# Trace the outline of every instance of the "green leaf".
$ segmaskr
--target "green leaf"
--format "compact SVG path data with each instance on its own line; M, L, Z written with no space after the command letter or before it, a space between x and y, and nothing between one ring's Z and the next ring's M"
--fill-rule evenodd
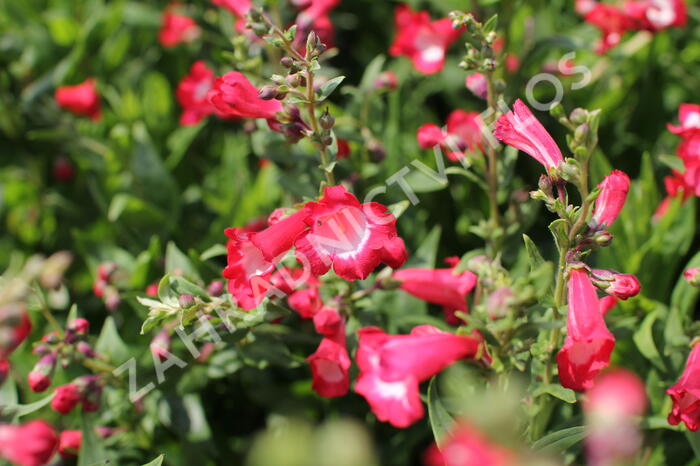
M430 382L428 390L428 407L430 423L436 442L440 445L452 427L454 421L452 417L445 408L439 396L436 386L436 377L433 377Z
M524 234L522 236L528 256L530 265L530 270L533 271L539 268L545 261L539 251L536 245L528 235Z
M161 466L163 463L165 456L165 454L162 454L150 462L143 465L141 466Z
M483 26L482 29L485 34L487 34L495 30L497 26L498 15L496 14L495 14L489 18Z
M663 371L665 370L665 366L654 340L653 333L653 326L659 315L659 311L656 310L646 316L633 336L633 340L640 352L658 368Z
M113 317L110 316L106 318L95 346L95 352L108 356L113 363L120 364L126 361L130 354L129 348L122 339L117 328Z
M215 257L223 256L227 254L227 250L225 246L221 244L215 244L203 252L200 256L200 261L205 261Z
M320 102L326 99L337 87L345 78L345 76L339 76L329 80L324 83L316 93L316 100Z
M546 393L554 397L571 404L576 402L576 394L573 390L565 388L558 384L550 384L546 385L542 385L536 389L533 393L533 397L536 397Z
M700 459L700 432L686 431L686 437L697 459Z
M3 413L10 414L13 418L15 422L19 420L22 417L33 413L43 408L48 405L54 397L54 393L51 394L35 402L28 404L23 404L12 406L7 406L3 408Z
M541 438L532 445L533 450L544 453L552 453L565 450L579 442L586 436L586 428L583 426L577 426L553 432Z
M553 235L556 243L559 250L566 248L568 244L567 225L567 221L563 219L559 219L552 222L549 226L549 228Z
M80 453L78 459L78 466L91 466L104 464L108 464L109 461L101 440L96 433L94 421L97 417L83 412L81 416L82 426L82 439Z
M685 171L685 166L683 162L678 156L672 155L663 154L656 157L658 160L668 167L674 170L678 171L682 173Z
M384 65L386 58L384 55L380 54L373 59L366 67L361 80L359 88L365 92L372 91L374 84L374 82L380 73Z
M180 274L186 277L200 281L201 279L198 272L187 256L176 246L174 242L169 242L166 247L165 264L165 272L171 274L176 275ZM179 273L173 274L176 270Z

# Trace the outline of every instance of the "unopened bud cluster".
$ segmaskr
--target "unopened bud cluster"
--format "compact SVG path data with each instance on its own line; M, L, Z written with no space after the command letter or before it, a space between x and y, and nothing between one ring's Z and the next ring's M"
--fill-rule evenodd
M454 11L449 14L449 17L452 21L452 26L456 29L465 28L471 39L465 45L467 51L459 65L461 67L470 71L492 71L496 69L498 65L493 48L494 42L498 39L495 31L497 20L497 16L493 16L483 24L477 21L471 13L466 13L458 11Z

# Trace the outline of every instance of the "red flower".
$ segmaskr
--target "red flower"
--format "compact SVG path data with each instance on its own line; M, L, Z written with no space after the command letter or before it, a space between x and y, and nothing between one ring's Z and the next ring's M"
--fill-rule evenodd
M0 456L20 466L40 466L48 463L55 451L58 444L58 437L52 427L43 420L36 420L18 426L12 425L0 425Z
M60 386L55 389L55 394L51 402L51 407L53 410L62 414L69 414L82 399L80 388L73 384L65 384L67 385Z
M307 360L311 366L313 380L312 387L317 394L324 397L332 397L343 396L348 392L350 383L349 370L351 363L346 346L345 325L337 310L333 308L327 307L320 311L316 316L324 316L321 320L314 317L317 329L323 330L324 337L315 353L309 356Z
M646 0L638 2L645 6L644 17L645 21L644 28L652 31L656 31L672 27L684 27L687 21L687 9L684 0Z
M163 11L161 28L159 34L159 42L165 47L173 47L184 42L190 42L198 38L200 34L200 30L195 21L187 16L172 12L172 6Z
M395 90L398 86L398 79L395 73L391 71L385 71L380 74L375 80L373 85L375 89L382 90L391 91Z
M305 22L308 18L304 17L302 12L299 16L296 23L298 27L297 33L294 42L294 46L301 56L306 54L306 45L308 34L312 31L316 34L321 43L329 49L335 46L334 42L335 28L329 16L325 15L314 18L310 23Z
M556 356L559 370L559 378L562 386L576 390L583 390L591 388L598 372L609 364L610 356L615 344L615 338L608 330L600 310L600 305L595 288L591 282L585 269L581 268L575 268L570 271L568 296L568 320L567 325L568 333L564 345Z
M306 222L311 228L298 237L295 244L298 261L308 261L313 275L318 276L323 275L332 267L337 275L347 280L364 279L382 262L393 268L398 268L405 262L407 255L403 241L396 233L396 219L385 206L375 202L360 204L356 197L340 186L333 186L324 188L324 194L319 202L308 202L305 207L308 211Z
M304 28L306 27L320 18L327 17L331 10L338 6L340 4L340 0L311 0L304 5L304 10L300 12L295 23L300 27Z
M376 327L366 327L358 330L359 344L356 357L360 372L354 390L364 397L379 420L389 422L396 427L407 427L423 416L423 409L419 394L419 383L428 379L459 359L480 357L483 348L481 339L473 337L460 336L442 331L432 326L422 325L413 329L409 335L388 335L382 330Z
M673 133L679 135L684 138L692 136L700 133L700 105L696 104L682 103L679 107L679 116L680 126L675 126L669 123L667 124L667 128Z
M270 287L269 281L275 266L281 255L287 251L293 246L294 242L306 227L307 210L303 209L295 213L261 231L252 233L242 233L239 229L231 228L224 231L230 239L227 246L228 252L228 264L223 272L223 276L228 279L228 289L240 307L246 310L252 309L261 303Z
M548 170L555 168L564 160L559 148L551 136L523 102L519 99L513 104L513 110L503 115L497 120L495 129L493 133L496 138L526 153L534 158Z
M82 432L78 430L68 430L61 432L59 439L58 452L62 458L69 459L77 457L80 451L82 440Z
M596 3L585 15L584 20L601 30L602 36L596 47L596 52L602 54L619 44L625 32L634 28L634 24L631 18L621 10L615 6L603 3Z
M602 190L596 200L595 207L592 218L593 222L598 226L602 228L609 228L619 215L625 203L630 184L630 179L625 173L619 170L614 170L597 186Z
M411 59L416 70L425 74L432 74L438 72L443 68L447 49L451 43L455 41L461 33L462 29L453 30L451 19L445 18L431 22L428 12L424 11L413 12L408 5L398 5L395 11L395 22L397 33L396 37L390 48L389 53L393 56L406 56Z
M221 77L216 78L213 87L209 92L207 98L216 108L221 116L227 117L256 118L274 119L277 112L282 112L282 104L276 100L264 100L259 97L258 91L242 73L233 71L228 73Z
M5 359L25 340L32 330L32 325L28 315L23 307L18 305L8 305L0 309L0 359Z
M513 454L504 448L490 443L480 432L463 423L454 426L448 434L441 448L434 444L430 446L425 455L424 460L424 466L506 466L518 464Z
M672 397L673 407L671 412L668 417L669 424L674 425L678 425L681 421L685 423L686 427L692 431L697 431L700 426L700 345L695 344L692 349L686 363L685 369L679 381L665 392Z
M337 149L336 159L339 160L344 159L350 156L350 147L348 141L344 139L338 138L337 141L338 151Z
M411 268L399 270L393 273L393 278L401 282L400 288L410 294L428 302L442 306L448 316L454 316L447 321L455 326L463 322L454 315L454 311L468 312L467 295L475 288L477 281L477 276L468 270L458 274L454 274L454 267L439 269Z
M237 18L242 18L249 12L252 7L252 0L212 0L212 3L225 8L235 15Z
M150 346L151 353L161 361L165 361L168 357L170 351L171 345L171 340L170 336L168 332L164 330L158 332L151 341Z
M465 156L465 151L473 152L481 149L483 137L482 134L482 124L479 113L460 110L455 110L448 117L445 131L433 124L426 124L420 127L417 134L419 145L423 148L429 148L438 145L445 151L448 158L453 161L457 161L461 159Z
M64 108L77 115L86 116L95 121L101 119L101 111L100 98L97 92L96 83L94 78L88 78L83 83L71 86L62 86L56 89L55 94L55 101L60 107Z
M28 375L28 383L31 390L36 393L40 393L46 390L51 384L51 376L55 368L56 362L56 356L54 353L50 353L43 356L37 363Z
M611 295L600 298L600 313L604 316L616 306L618 302L618 297Z
M316 312L320 310L323 305L320 297L318 288L314 287L295 291L288 296L288 305L303 318L307 319L312 318Z
M593 283L609 295L613 295L620 299L625 300L636 295L640 292L641 286L637 278L632 274L623 274L612 270L598 269L592 269L592 275Z
M586 419L588 433L585 439L588 463L593 466L600 466L618 464L629 464L639 450L642 440L636 418L644 413L647 403L644 383L634 373L621 369L617 369L603 374L596 380L595 386L587 392L583 405L584 412Z
M180 82L176 91L176 97L183 111L180 117L180 124L184 126L193 125L197 124L204 118L211 114L215 113L216 109L207 97L208 92L213 86L215 78L213 70L209 69L203 61L199 60L193 64L188 75Z
M86 319L82 318L76 318L71 321L68 325L68 329L69 331L81 336L85 335L89 332L90 324Z
M488 85L486 77L482 73L477 72L467 75L465 82L466 87L476 96L482 99L486 100L488 92Z

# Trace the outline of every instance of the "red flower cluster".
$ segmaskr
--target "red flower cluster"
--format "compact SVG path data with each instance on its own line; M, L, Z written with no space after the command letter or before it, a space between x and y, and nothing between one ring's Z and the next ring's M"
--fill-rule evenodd
M391 56L405 56L411 59L416 70L425 74L431 74L439 72L443 68L448 47L461 35L462 29L453 29L451 20L447 18L431 21L429 13L425 11L412 11L408 5L399 5L395 11L396 37L389 50Z
M679 116L680 126L674 126L668 123L668 129L683 138L677 149L677 153L684 165L684 172L673 170L672 175L664 178L667 196L658 207L655 214L656 218L663 216L670 206L673 199L680 196L683 202L693 195L700 196L700 105L684 103L679 106Z
M56 89L55 94L55 100L58 105L77 115L86 116L95 121L101 119L101 112L100 97L97 91L96 83L94 78L89 78L82 83L71 86L62 86Z
M448 116L445 130L432 123L425 124L418 129L417 137L420 147L425 149L438 146L445 151L448 158L453 161L458 161L465 157L466 153L482 150L484 138L482 132L484 126L478 112L466 111L457 109Z
M602 54L619 44L625 32L643 30L654 32L671 27L683 27L687 21L687 9L683 0L627 0L620 6L598 2L594 0L576 0L576 11L583 16L585 21L600 29L602 36L596 48L596 52Z
M341 186L325 187L323 198L318 202L309 202L302 209L259 232L245 233L237 229L227 229L228 243L228 264L223 273L228 280L229 291L243 309L251 309L257 306L268 293L278 291L270 283L274 268L284 254L295 246L297 260L315 276L323 275L332 268L338 276L347 280L365 279L381 262L398 269L405 261L407 256L403 240L397 236L394 216L387 212L387 207L374 202L362 204Z

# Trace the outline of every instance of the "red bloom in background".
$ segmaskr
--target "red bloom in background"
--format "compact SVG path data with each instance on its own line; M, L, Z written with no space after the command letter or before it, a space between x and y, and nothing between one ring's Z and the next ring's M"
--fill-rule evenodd
M478 112L474 112L459 110L455 110L448 117L446 125L446 131L444 131L436 125L431 123L423 125L418 129L417 136L418 141L421 148L429 148L438 145L447 152L447 157L453 161L458 161L464 157L466 151L472 152L477 150L481 150L483 137L482 132L483 125Z
M221 77L216 78L213 87L209 92L207 98L215 107L221 116L230 117L275 119L276 113L282 111L282 104L276 100L264 100L259 97L258 91L242 73L234 71L228 73Z
M618 298L616 296L608 295L600 299L600 313L604 316L613 309L615 308L618 302Z
M338 151L337 149L336 159L340 160L346 158L350 156L350 147L348 141L344 139L338 138L337 141Z
M95 121L101 119L101 111L100 98L96 86L95 78L88 78L83 83L70 86L62 86L56 89L55 94L55 101L60 107L64 108L77 115L86 116Z
M393 268L398 268L405 262L407 255L403 240L397 236L395 218L384 205L375 202L360 204L356 197L340 186L333 186L324 188L323 197L317 202L308 202L305 207L308 211L306 221L310 229L299 236L295 243L297 257L303 256L310 264L312 275L319 276L325 274L331 267L340 278L351 280L364 279L382 262Z
M399 270L393 273L393 278L401 282L400 288L410 294L428 302L442 306L449 324L457 325L463 322L455 316L454 311L468 312L467 295L475 288L477 281L477 276L468 270L458 274L454 273L455 262L450 260L452 267L441 269L409 268Z
M82 432L78 430L68 430L61 432L59 439L58 452L62 458L69 459L77 457L80 451L82 440Z
M320 18L325 17L335 8L340 4L340 0L310 0L309 2L305 2L303 11L300 12L296 20L296 24L300 27L304 28L315 22Z
M235 25L236 30L240 33L244 33L246 30L245 23L246 25L245 15L249 12L253 5L251 0L212 0L213 4L223 7L230 11L234 16L236 20Z
M637 417L643 415L647 404L647 399L644 384L636 374L623 369L616 369L599 375L593 388L587 391L583 406L587 427L587 435L585 439L588 463L592 466L604 466L618 464L629 464L639 450L642 442Z
M685 270L683 274L686 281L690 284L696 286L700 286L700 267L693 267Z
M305 221L308 214L306 209L302 209L261 231L253 233L244 233L235 228L226 229L225 233L230 239L227 246L228 254L228 263L223 272L223 276L228 279L228 290L233 296L239 306L246 310L252 309L261 303L266 294L270 289L270 279L275 266L281 255L290 249L297 238L307 226Z
M486 77L482 73L477 72L467 75L465 82L465 86L476 96L482 99L486 100L488 92L488 86Z
M690 137L700 133L700 105L696 104L684 103L680 104L678 113L679 117L680 126L675 126L670 123L667 124L667 127L671 132L684 138Z
M194 125L200 122L204 118L211 114L215 113L216 109L206 96L213 86L215 79L214 71L207 67L203 60L199 60L192 65L189 72L179 84L176 93L176 97L183 111L180 117L180 124L184 126Z
M619 170L614 170L597 186L602 190L596 200L592 219L595 224L603 228L609 228L619 215L625 203L629 189L630 183L629 177L623 172Z
M82 399L80 388L73 384L65 384L67 385L60 386L55 389L55 394L51 402L51 407L53 410L62 414L69 414Z
M600 310L600 305L595 289L584 268L575 268L570 271L568 295L568 318L567 325L568 333L564 345L558 353L556 358L559 370L559 378L562 386L576 390L583 390L591 388L598 372L609 364L611 354L615 344L615 338L608 330Z
M58 437L52 427L43 420L36 420L18 426L12 425L0 425L0 456L20 466L40 466L48 463L55 451L58 444Z
M307 360L311 366L313 380L312 387L320 396L327 397L343 396L348 392L350 383L349 372L351 361L346 346L345 324L337 309L330 307L325 307L314 316L314 322L317 330L324 336L316 352L308 357Z
M318 288L314 287L309 288L296 291L289 295L288 300L289 306L303 318L310 319L322 308L323 304L321 300Z
M0 386L4 383L7 378L9 374L10 366L8 361L3 359L0 359Z
M564 160L559 148L551 136L522 101L518 98L513 106L513 110L503 115L498 119L493 133L496 138L528 154L544 166L547 170L555 168Z
M626 2L629 3L640 3L644 9L644 28L653 31L657 31L671 27L684 27L687 21L687 9L684 0L644 0L639 2Z
M585 16L584 20L601 30L602 36L596 47L596 52L602 54L619 44L625 32L634 28L634 24L629 16L624 12L615 6L602 3L596 3L588 12Z
M684 371L679 381L665 392L672 397L673 405L672 410L668 417L669 424L673 425L677 425L681 422L685 423L686 427L692 431L697 431L700 426L700 345L695 344L693 347L687 360Z
M390 48L389 53L393 56L405 56L411 59L416 70L425 74L432 74L438 72L443 68L447 49L451 43L455 41L461 33L462 29L453 30L451 20L447 18L431 21L429 13L425 11L412 11L408 5L398 5L395 12L396 37Z
M507 466L517 464L515 456L505 448L492 444L479 432L470 426L460 423L452 428L440 449L436 444L431 445L424 455L424 466Z
M428 379L459 359L480 357L483 348L481 338L461 336L442 331L430 325L423 325L414 328L409 335L388 335L378 327L365 327L358 331L359 343L356 358L360 371L354 390L364 397L379 420L391 423L395 427L406 428L422 417L424 412L419 393L419 383Z
M8 305L0 309L0 360L8 358L11 353L25 340L32 330L32 325L28 315L22 306L12 305Z
M165 47L173 47L184 42L191 42L200 36L200 30L195 21L187 16L173 12L175 5L171 5L163 12L161 28L159 32L159 42Z
M391 71L384 71L376 78L373 85L375 89L382 90L391 91L395 90L398 86L398 79L395 73Z

